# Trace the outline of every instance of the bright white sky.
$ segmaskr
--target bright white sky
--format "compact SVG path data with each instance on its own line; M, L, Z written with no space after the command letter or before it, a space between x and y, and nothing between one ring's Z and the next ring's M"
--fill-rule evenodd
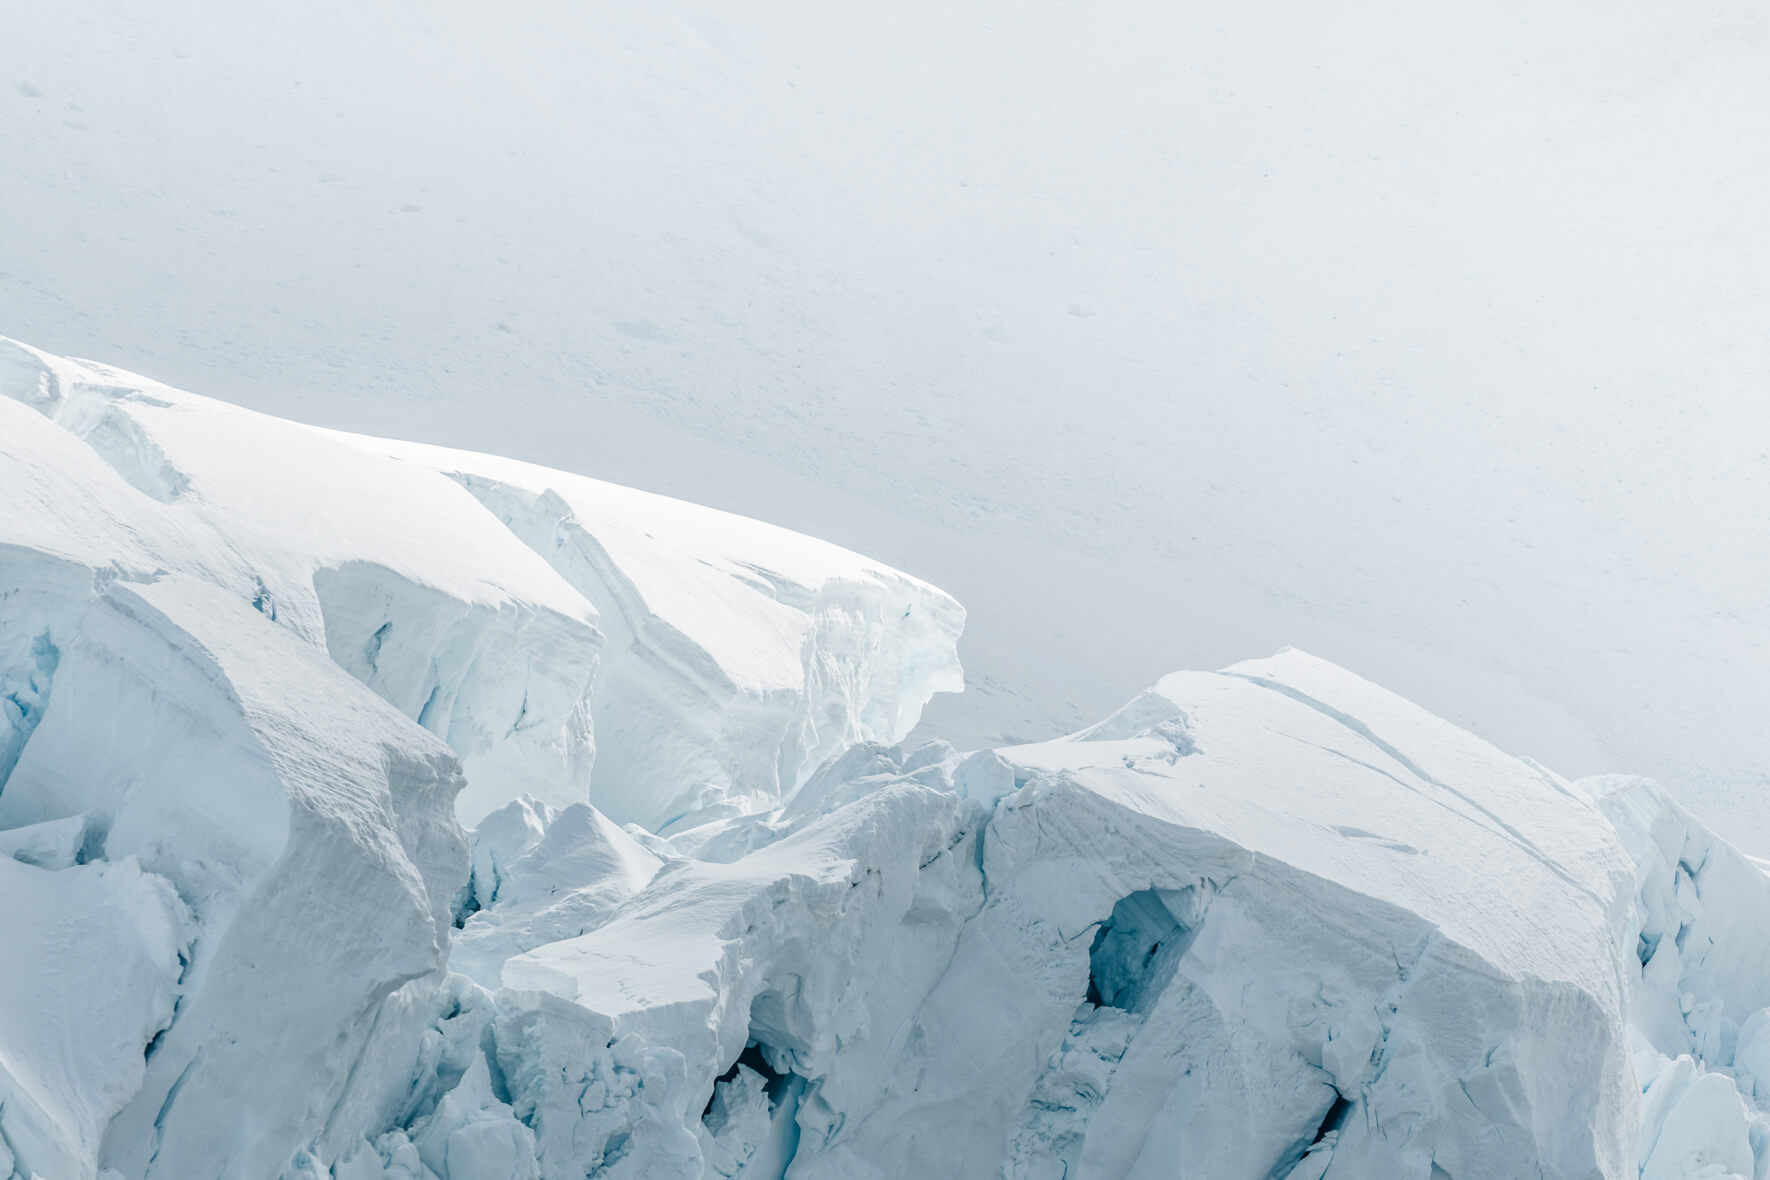
M762 516L865 550L944 585L969 606L971 693L936 703L926 728L967 741L1044 736L1094 719L1165 671L1306 646L1567 774L1626 768L1661 775L1758 852L1770 849L1770 31L1757 0L1682 3L960 3L812 4L148 3L15 4L0 49L0 333L304 420L514 454Z

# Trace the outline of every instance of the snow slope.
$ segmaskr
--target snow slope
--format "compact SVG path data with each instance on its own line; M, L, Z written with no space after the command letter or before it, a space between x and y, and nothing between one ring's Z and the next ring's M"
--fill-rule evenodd
M1049 738L1091 722L1174 667L1214 667L1291 642L1347 665L1499 744L1576 774L1638 769L1715 807L1709 821L1770 856L1764 770L1770 755L1770 413L1770 218L1770 31L1758 2L1405 5L1379 0L1202 5L906 0L872 7L789 4L310 0L298 7L62 0L13 4L0 46L0 329L62 353L103 356L184 387L324 425L507 454L773 520L922 573L973 609L964 652L974 691L935 702L928 732L970 745Z

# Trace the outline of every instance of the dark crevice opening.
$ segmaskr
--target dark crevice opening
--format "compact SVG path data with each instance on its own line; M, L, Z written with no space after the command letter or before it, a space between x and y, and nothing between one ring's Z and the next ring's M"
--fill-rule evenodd
M1310 1146L1320 1143L1330 1134L1337 1133L1352 1105L1336 1088L1335 1097L1311 1141Z
M770 1065L762 1048L757 1042L750 1041L736 1061L716 1079L701 1117L704 1122L711 1113L721 1085L736 1081L740 1065L761 1075L771 1111L777 1108L793 1074L778 1071Z
M1090 971L1085 999L1087 1003L1097 1008L1107 1006L1100 992L1097 980L1093 971ZM1096 936L1091 951L1097 950L1102 939L1109 927L1104 923Z
M473 877L471 872L467 883L458 890L451 902L451 925L457 929L463 929L468 918L482 909L474 885Z
M1158 890L1150 889L1128 895L1116 904L1109 918L1101 922L1090 945L1086 1002L1095 1007L1141 1012L1162 991L1192 940L1194 929L1178 920Z
M1334 1097L1314 1132L1307 1140L1299 1138L1281 1155L1267 1174L1266 1180L1285 1180L1306 1156L1317 1151L1332 1153L1335 1149L1339 1133L1352 1108L1352 1104L1338 1089L1330 1084Z

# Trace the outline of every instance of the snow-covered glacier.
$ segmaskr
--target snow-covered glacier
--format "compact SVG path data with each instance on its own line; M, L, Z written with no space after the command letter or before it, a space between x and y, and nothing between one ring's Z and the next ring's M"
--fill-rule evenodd
M253 414L103 366L0 343L0 1176L52 1180L608 1180L1181 1177L1197 1180L1770 1179L1770 877L1651 781L1620 776L1574 781L1501 751L1351 673L1297 651L1161 681L1092 727L1052 741L973 751L904 742L932 693L959 690L960 606L933 586L837 547L710 509L497 457L337 433Z

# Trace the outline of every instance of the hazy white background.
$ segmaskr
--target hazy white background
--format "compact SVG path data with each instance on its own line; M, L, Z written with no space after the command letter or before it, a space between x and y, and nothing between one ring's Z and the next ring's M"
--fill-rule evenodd
M1566 773L1629 768L1663 776L1754 852L1770 851L1770 31L1757 0L1715 3L888 3L117 3L14 0L0 30L0 332L296 418L519 455L769 518L878 555L945 586L969 606L971 693L938 701L925 728L964 741L1049 735L1093 719L1164 672L1303 645Z

